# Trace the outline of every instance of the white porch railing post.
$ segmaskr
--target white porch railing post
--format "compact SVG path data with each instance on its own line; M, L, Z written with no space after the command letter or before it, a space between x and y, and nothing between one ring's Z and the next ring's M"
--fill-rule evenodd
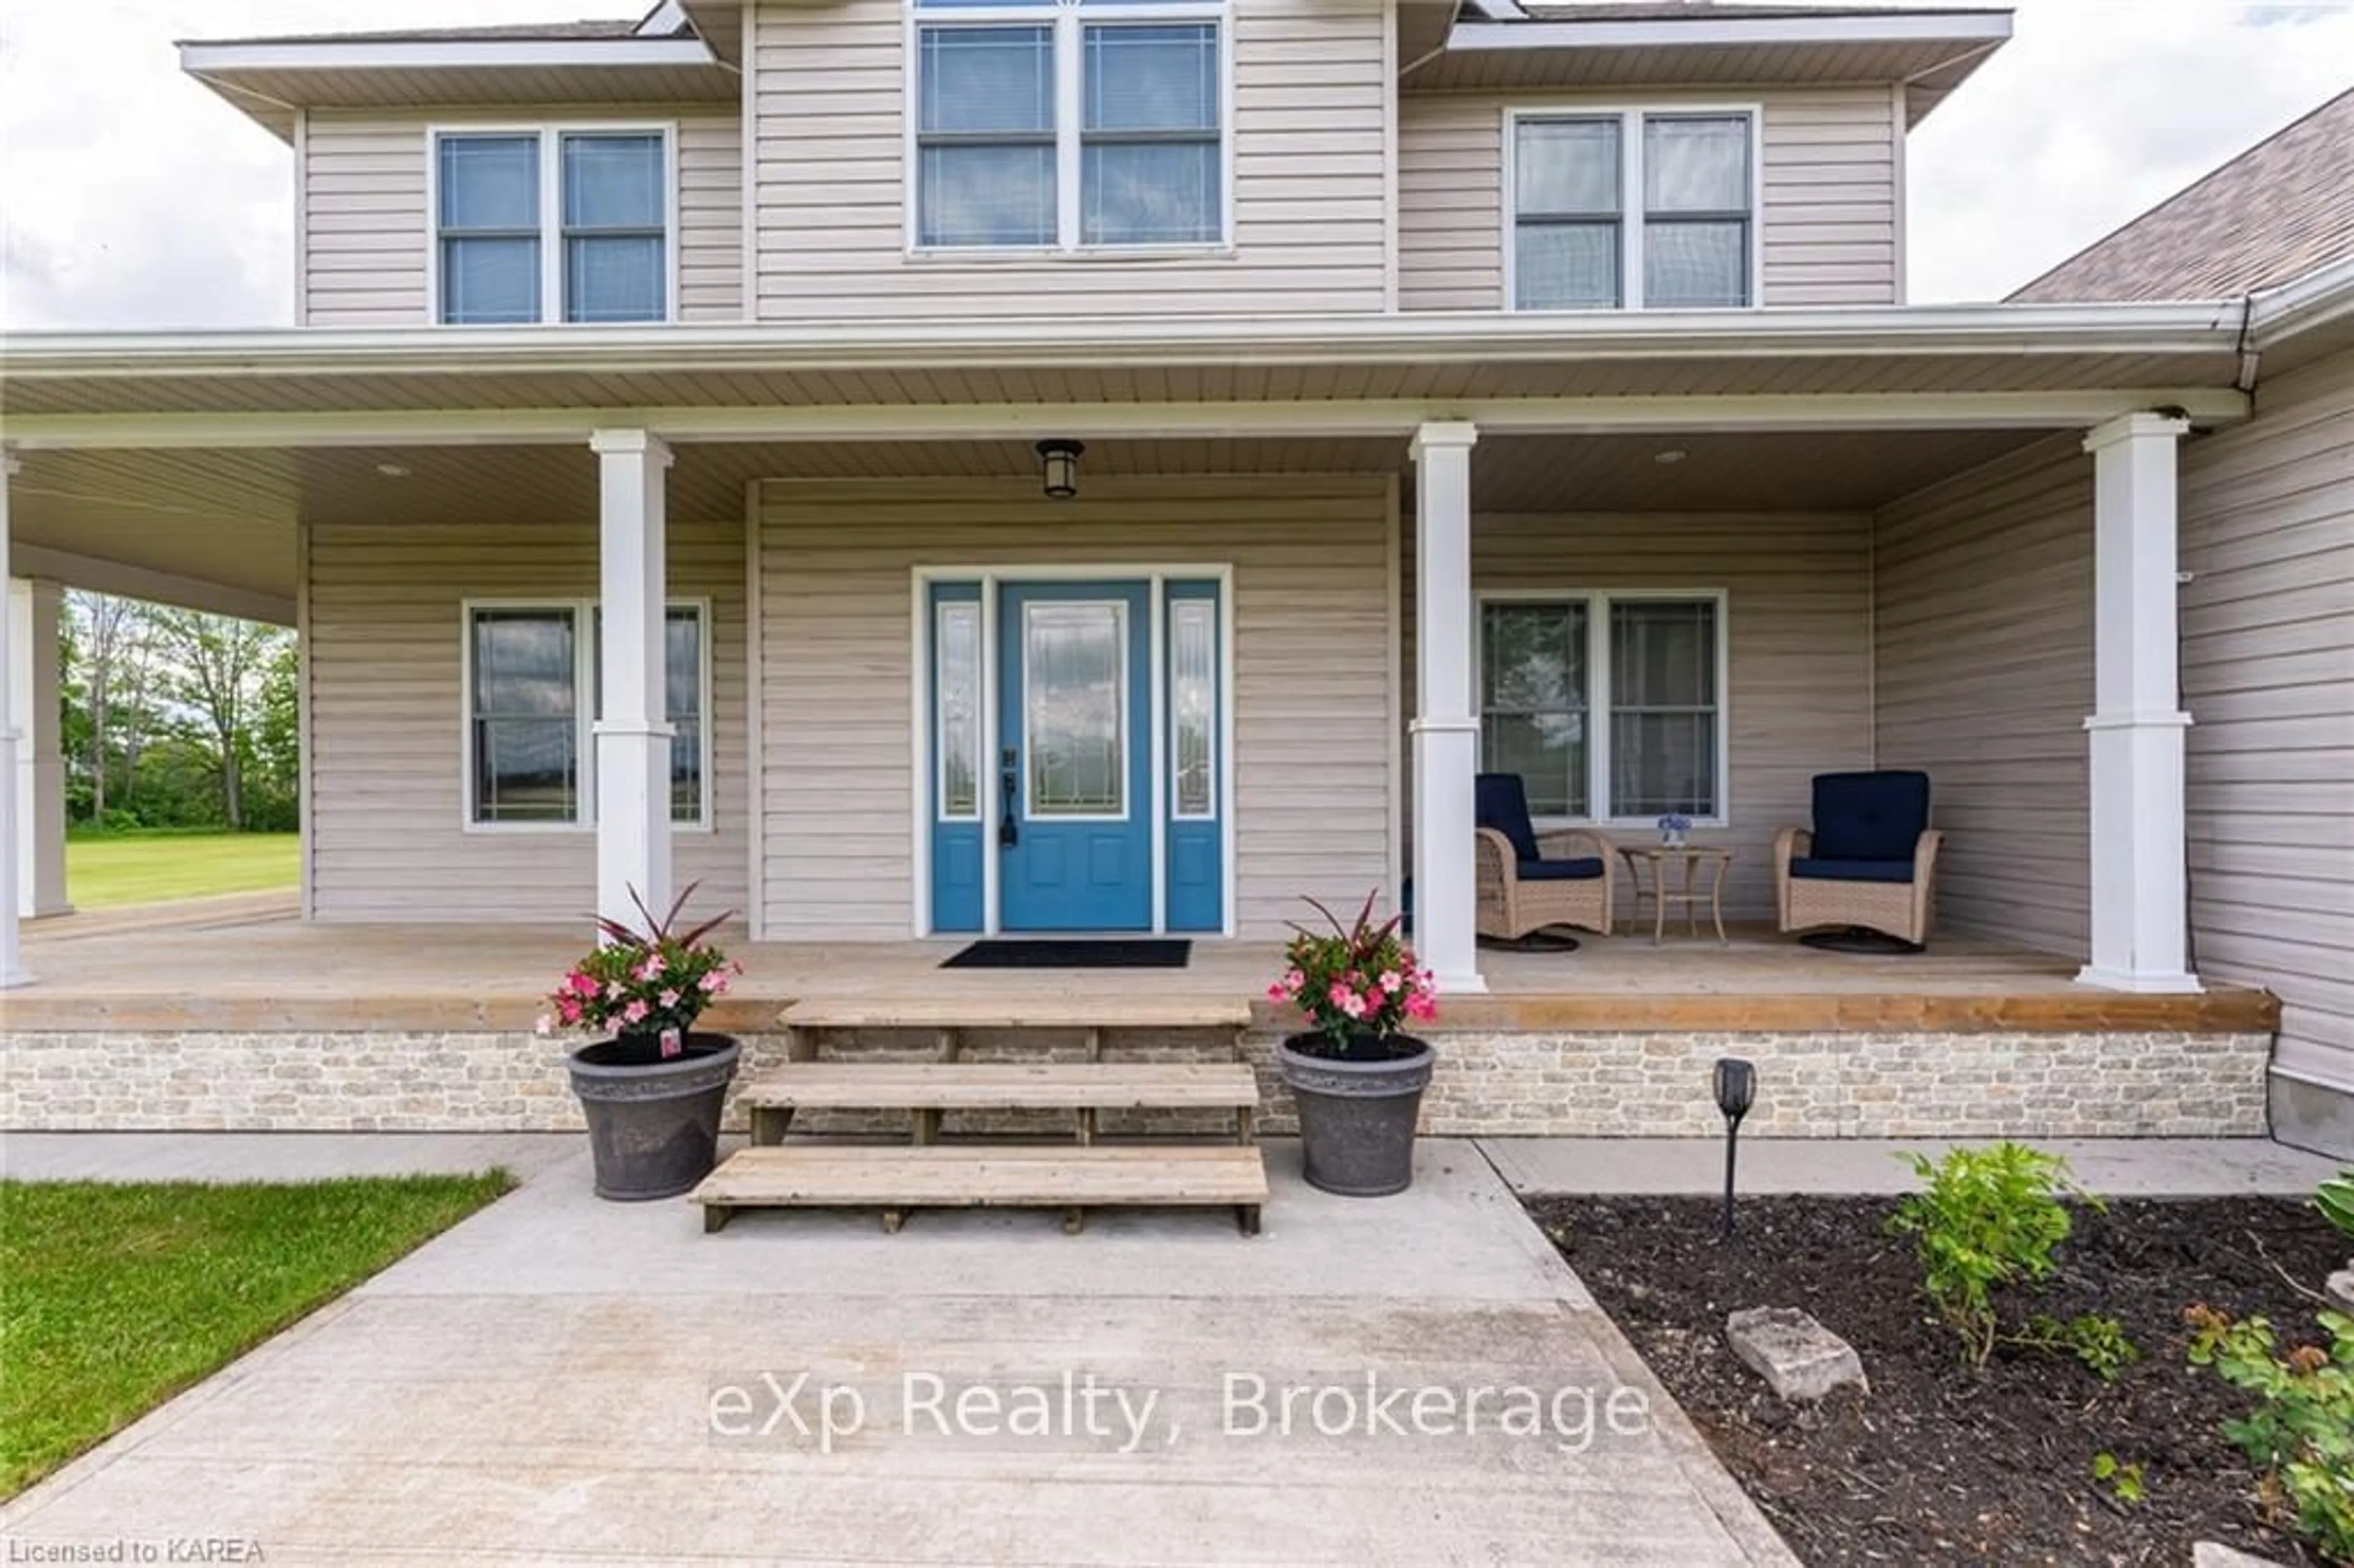
M595 723L597 906L601 916L636 923L632 890L658 917L673 897L669 789L672 728L665 718L666 475L672 454L664 442L642 429L595 431L590 444L600 464L599 564L601 618L601 713Z
M19 946L20 857L16 850L20 739L16 725L14 663L17 650L16 595L0 590L0 988L23 985L33 978L22 969ZM20 465L14 452L0 450L0 589L7 586L10 531L9 493Z
M1478 429L1471 423L1425 423L1417 431L1410 450L1416 469L1416 715L1411 723L1415 799L1415 940L1419 957L1435 973L1443 995L1485 991L1477 965L1474 783L1478 763L1479 723L1474 710L1469 464Z
M2090 759L2091 960L2077 978L2084 983L2125 991L2179 992L2200 989L2188 967L2184 734L2191 720L2180 708L2178 667L2178 445L2189 424L2181 418L2137 412L2098 426L2084 442L2094 462L2095 711L2086 721Z
M59 708L61 587L48 580L11 580L13 652L9 697L19 739L17 793L18 911L22 917L51 916L69 912L65 882L65 775Z

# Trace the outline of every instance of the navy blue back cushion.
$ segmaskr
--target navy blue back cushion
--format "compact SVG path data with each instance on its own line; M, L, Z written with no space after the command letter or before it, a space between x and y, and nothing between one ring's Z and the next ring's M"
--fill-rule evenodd
M1482 773L1475 779L1475 811L1477 826L1502 832L1511 843L1517 859L1523 862L1539 860L1540 853L1528 805L1522 777L1514 773Z
M1829 861L1910 861L1920 835L1929 825L1930 780L1926 773L1905 770L1819 775L1813 780L1813 858Z

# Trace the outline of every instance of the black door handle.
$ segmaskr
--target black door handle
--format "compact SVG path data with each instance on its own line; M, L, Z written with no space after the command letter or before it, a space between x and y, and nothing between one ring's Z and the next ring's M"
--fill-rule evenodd
M1014 763L1014 753L1010 749L1005 752L1006 766L1001 774L1002 801L1001 818L998 829L998 842L1001 848L1014 848L1019 843L1019 826L1016 818L1016 808L1018 797L1018 777Z

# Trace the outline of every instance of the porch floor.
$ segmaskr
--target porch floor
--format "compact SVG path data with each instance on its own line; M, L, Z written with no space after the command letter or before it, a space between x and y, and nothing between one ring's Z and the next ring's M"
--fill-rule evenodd
M2278 1006L2266 992L2222 985L2193 996L2131 996L2079 986L2073 960L1978 937L1941 934L1925 955L1886 959L1816 951L1763 927L1734 927L1731 940L1586 936L1575 954L1481 951L1489 994L1443 1001L1441 1029L1805 1030L2076 1029L2272 1030ZM0 994L0 1027L15 1030L527 1030L545 992L587 942L576 926L319 924L267 917L228 925L80 927L69 920L26 927L25 961L37 983ZM873 943L756 943L719 935L747 970L731 995L706 1017L711 1027L741 1033L770 1029L789 1001L1062 996L1101 1000L1106 1026L1117 1026L1122 1008L1180 996L1258 999L1281 965L1278 943L1199 939L1184 969L995 971L938 968L962 939Z

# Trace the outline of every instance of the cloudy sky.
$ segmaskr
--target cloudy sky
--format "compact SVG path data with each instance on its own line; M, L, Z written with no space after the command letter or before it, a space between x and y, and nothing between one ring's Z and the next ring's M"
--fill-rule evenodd
M281 143L176 71L174 38L629 14L630 0L0 0L0 323L16 329L243 326L291 322L291 158ZM1998 297L2354 81L2354 0L2017 0L2017 37L1913 139L1911 228L1914 297L1919 301Z

